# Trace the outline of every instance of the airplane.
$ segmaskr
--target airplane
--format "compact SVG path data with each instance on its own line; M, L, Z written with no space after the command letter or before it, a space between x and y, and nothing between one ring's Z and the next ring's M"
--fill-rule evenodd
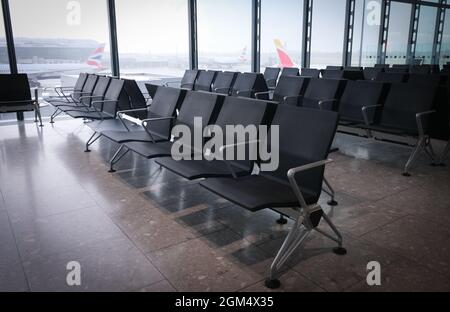
M214 57L210 59L207 60L207 63L216 66L218 65L225 68L231 68L244 64L249 60L247 56L247 46L245 46L242 51L241 55L237 58L233 57Z
M27 73L30 81L33 85L38 86L40 85L38 81L48 79L60 78L62 73L75 71L98 72L104 69L102 62L105 46L103 43L91 53L87 60L83 63L48 63L26 64L18 64L19 72ZM10 69L8 64L0 64L0 73L10 73Z

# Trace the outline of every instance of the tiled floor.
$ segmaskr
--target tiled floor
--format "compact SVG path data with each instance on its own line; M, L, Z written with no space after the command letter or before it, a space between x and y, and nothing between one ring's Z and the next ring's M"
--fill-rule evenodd
M92 132L79 121L59 121L53 127L47 123L43 129L37 129L34 124L1 126L0 134L0 291L267 291L263 283L269 267L289 228L275 223L277 215L270 211L251 213L233 205L201 188L198 183L184 180L149 161L130 155L119 165L120 171L113 175L107 172L107 162L116 147L104 139L94 145L92 153L83 153L84 143ZM310 236L304 249L296 253L288 263L281 278L283 291L450 291L450 167L436 168L429 166L425 157L420 161L411 178L401 176L401 165L408 157L410 148L339 134L335 143L341 151L331 156L336 161L327 168L326 175L336 190L340 205L332 209L326 205L326 196L320 202L343 233L348 255L338 256L330 252L334 243L316 235ZM82 283L81 287L69 287L66 282L67 264L73 260L81 263ZM371 260L381 263L382 286L372 287L366 285L367 265Z

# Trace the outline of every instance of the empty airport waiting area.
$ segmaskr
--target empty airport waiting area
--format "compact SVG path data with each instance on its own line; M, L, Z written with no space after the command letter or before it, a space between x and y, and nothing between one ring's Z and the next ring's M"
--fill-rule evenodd
M416 292L450 292L450 4L447 0L423 1L361 0L85 0L2 0L0 28L0 292ZM30 17L40 10L42 23L35 24Z

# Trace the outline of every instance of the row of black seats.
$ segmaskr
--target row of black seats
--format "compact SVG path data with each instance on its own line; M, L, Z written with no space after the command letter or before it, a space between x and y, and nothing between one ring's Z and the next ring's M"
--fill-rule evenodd
M436 81L419 81L410 81L406 83L391 83L372 81L358 81L287 76L280 78L279 82L271 97L273 102L303 107L336 111L340 113L340 122L342 126L362 129L366 129L368 137L373 137L372 130L396 136L417 138L416 148L404 168L404 174L409 176L409 171L419 151L424 150L432 156L434 164L443 164L444 156L438 160L432 151L430 139L449 140L450 134L450 80L443 85ZM257 98L265 99L268 94L256 93Z
M123 110L141 108L147 107L147 100L141 92L137 84L134 80L130 80L92 74L81 73L74 87L60 87L54 88L55 95L43 99L56 108L49 121L53 124L56 117L64 113L74 118L79 118L93 120L102 120L115 119L118 111Z
M284 104L276 105L271 101L229 96L210 92L192 91L184 89L161 86L156 89L151 105L147 108L122 111L118 115L142 112L146 114L140 127L132 128L127 120L122 118L92 122L87 125L94 129L95 141L100 137L107 138L120 145L110 162L111 172L115 171L114 166L127 154L132 152L148 159L156 159L160 165L190 180L203 178L201 185L207 189L226 199L251 211L258 211L262 209L272 209L284 216L294 219L294 224L272 265L266 285L276 289L280 284L277 278L283 265L292 253L311 232L316 229L322 219L329 224L335 236L325 235L334 240L338 245L334 251L338 254L346 254L345 250L342 246L342 237L318 203L324 180L324 171L331 145L335 135L338 123L338 113L330 111L302 108ZM273 171L261 171L255 176L253 168L261 164L259 160L248 158L248 153L245 160L226 159L228 145L214 151L221 155L214 160L173 160L172 151L177 142L173 132L174 127L182 125L194 131L196 118L201 118L203 122L200 132L204 133L205 127L213 125L224 128L229 125L279 127L279 147L279 166ZM233 146L244 145L248 147L264 142L250 142L246 136L239 137ZM213 138L205 138L199 151L195 146L189 146L189 150L194 154L203 154L203 148ZM274 150L270 130L268 135L257 133L259 138L267 137L268 150ZM224 131L223 142L229 142L228 133Z
M34 98L32 98L31 90L28 78L26 74L0 74L0 113L13 113L31 111L35 111L35 122L40 122L40 126L43 127L38 97L38 89L35 89Z

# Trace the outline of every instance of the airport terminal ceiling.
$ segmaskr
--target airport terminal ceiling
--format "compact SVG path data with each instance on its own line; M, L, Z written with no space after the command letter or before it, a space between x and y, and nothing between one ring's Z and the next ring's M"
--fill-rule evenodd
M442 65L450 61L450 3L444 0L424 1L342 0L168 0L164 1L152 0L34 0L2 0L2 14L5 18L0 21L0 60L1 72L9 73L11 68L15 71L27 73L35 86L71 85L79 72L91 72L119 75L141 81L163 81L180 77L186 68L195 67L206 69L245 71L263 71L267 66L323 68L327 65L372 66L377 63L396 64L417 63ZM14 47L9 52L15 54L14 60L9 64L7 32L14 41ZM41 12L39 22L30 27L30 21L35 19L36 11ZM112 49L111 39L117 43L117 49ZM382 46L380 36L385 36L387 40ZM116 55L118 60L114 65L111 61Z

